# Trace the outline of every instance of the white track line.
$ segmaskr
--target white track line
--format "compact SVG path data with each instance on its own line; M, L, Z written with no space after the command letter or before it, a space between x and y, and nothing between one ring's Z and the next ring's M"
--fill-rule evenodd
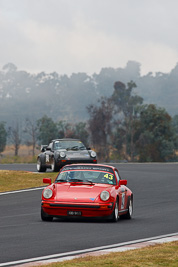
M40 187L36 188L24 189L14 191L4 192L0 193L0 196L3 195L13 194L18 193L26 192L40 190L40 189L44 189L46 187Z
M174 234L163 235L150 238L141 239L133 241L125 242L106 246L96 247L94 248L75 251L63 253L56 254L28 259L3 263L0 264L0 267L5 266L12 266L14 265L24 267L28 267L36 265L43 265L55 262L58 262L67 260L71 260L75 258L84 257L89 255L92 256L97 256L105 254L112 252L120 252L133 249L143 248L143 247L167 242L178 241L178 233L172 233Z

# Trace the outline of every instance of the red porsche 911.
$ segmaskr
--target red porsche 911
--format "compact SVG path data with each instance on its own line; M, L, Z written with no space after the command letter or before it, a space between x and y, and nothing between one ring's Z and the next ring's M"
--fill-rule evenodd
M115 222L121 217L128 219L131 219L133 212L133 193L127 186L127 180L122 180L117 169L112 166L96 164L71 164L63 167L53 183L52 183L50 178L44 178L42 182L50 184L42 191L41 214L41 219L44 221L52 221L54 217L98 217L107 218Z

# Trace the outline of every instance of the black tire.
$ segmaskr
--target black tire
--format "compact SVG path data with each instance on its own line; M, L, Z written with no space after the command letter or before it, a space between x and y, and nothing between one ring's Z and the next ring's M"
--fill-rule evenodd
M46 172L46 167L42 165L41 159L38 157L37 162L37 171L40 172Z
M53 172L58 172L59 170L59 165L58 167L54 158L52 158L51 169Z
M132 197L129 201L127 214L125 216L126 219L131 219L133 214L133 201Z
M119 218L119 206L118 199L117 197L114 207L114 209L111 216L111 221L113 222L117 222Z
M133 198L131 198L128 203L128 209L127 207L128 210L126 214L121 216L120 215L121 219L132 219L133 213Z
M54 219L52 218L54 217L50 216L44 212L42 208L41 209L41 217L42 221L51 221Z

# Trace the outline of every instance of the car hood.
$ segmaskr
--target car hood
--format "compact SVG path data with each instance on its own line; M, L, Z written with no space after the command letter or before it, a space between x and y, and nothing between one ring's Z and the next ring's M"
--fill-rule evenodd
M55 187L56 194L55 196L55 200L61 202L59 201L74 202L86 202L84 203L90 202L90 203L95 201L96 199L103 190L107 190L110 191L112 187L112 185L102 184L94 184L70 183L66 183L64 184L56 184Z

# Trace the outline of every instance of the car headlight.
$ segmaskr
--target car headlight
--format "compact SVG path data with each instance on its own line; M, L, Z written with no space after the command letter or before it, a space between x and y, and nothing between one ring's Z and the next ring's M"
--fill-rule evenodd
M91 155L90 153L91 157L95 158L93 157L96 157L96 152L95 151L91 151Z
M100 193L100 197L102 201L107 201L109 199L110 195L111 194L107 191L103 191Z
M44 190L43 193L44 198L48 199L52 197L53 193L54 192L50 189L48 188Z
M61 151L60 153L60 157L63 158L66 156L65 152Z

